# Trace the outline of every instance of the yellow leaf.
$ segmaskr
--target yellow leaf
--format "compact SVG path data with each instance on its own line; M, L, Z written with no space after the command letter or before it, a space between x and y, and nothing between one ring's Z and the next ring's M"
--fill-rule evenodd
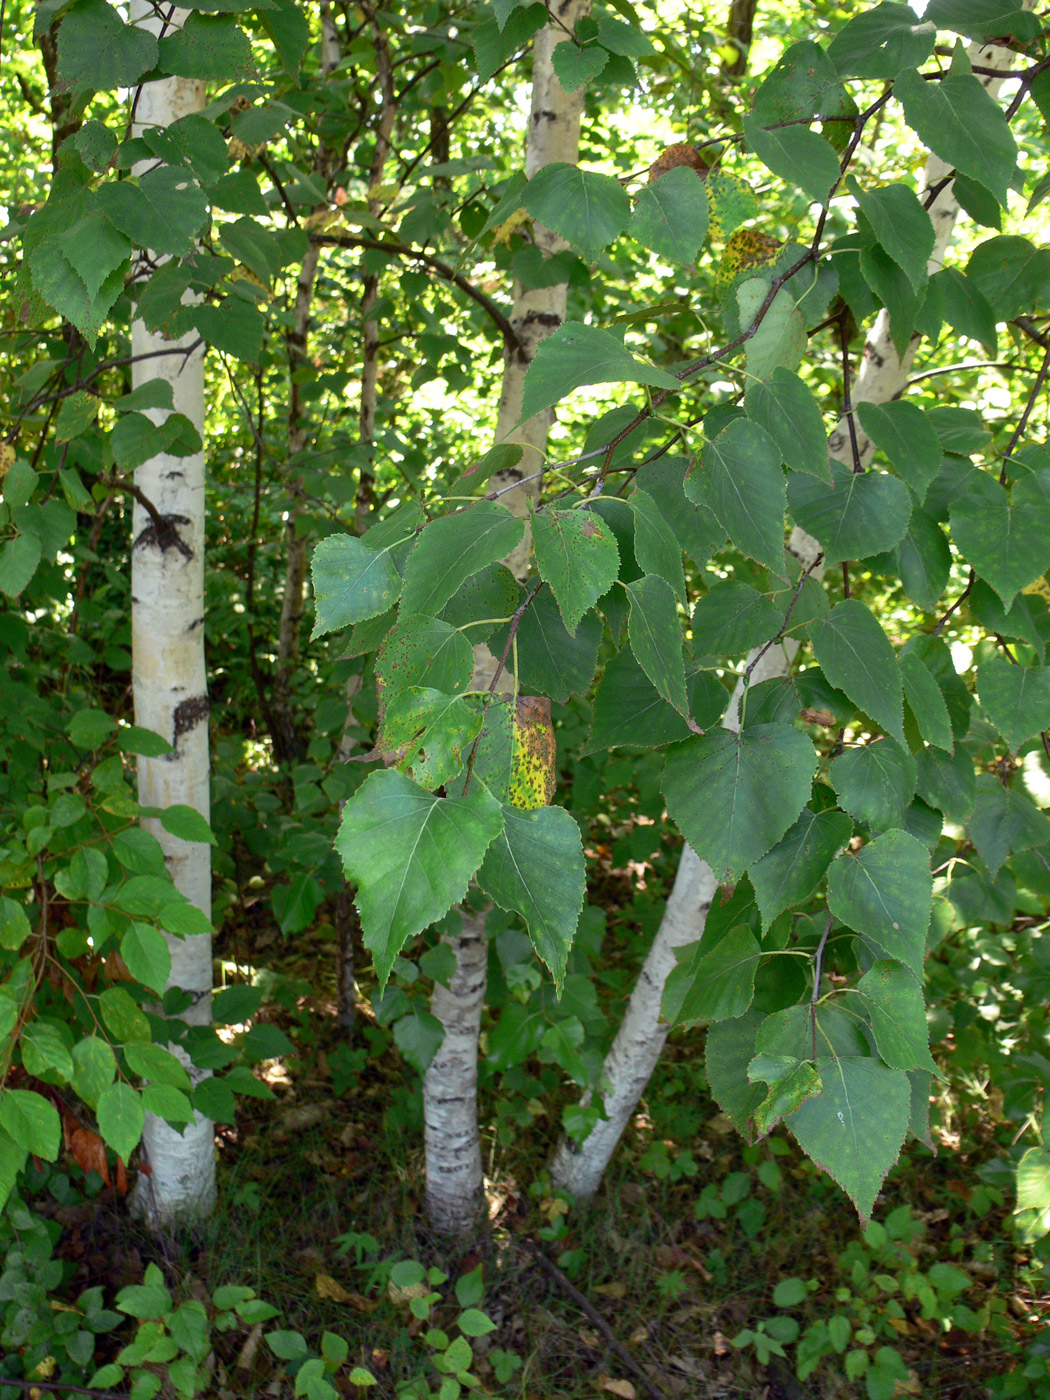
M506 220L495 228L493 235L494 243L502 243L509 246L510 239L516 228L528 221L529 217L527 210L523 206L517 210Z
M508 799L510 804L522 810L533 810L550 804L555 790L556 741L550 718L550 701L545 697L522 697L518 698L513 719L512 754Z

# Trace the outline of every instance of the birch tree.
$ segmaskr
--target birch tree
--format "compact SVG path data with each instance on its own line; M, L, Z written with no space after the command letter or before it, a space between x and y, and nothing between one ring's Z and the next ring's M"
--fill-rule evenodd
M169 740L170 752L139 758L139 801L151 809L189 808L207 821L210 812L208 720L204 601L205 455L203 449L182 456L160 451L136 467L132 538L132 656L136 724ZM139 1177L138 1205L154 1226L211 1212L216 1196L213 1123L199 1112L181 1132L149 1113L142 1133L148 1171ZM204 354L200 336L191 330L173 342L136 319L132 326L133 388L147 404L152 397L170 406L144 408L146 418L162 430L175 413L183 416L200 435L204 426ZM167 938L172 963L167 987L182 993L187 1004L181 1016L191 1025L210 1025L213 977L210 932ZM211 911L211 852L206 840L187 841L167 831L158 818L145 822L160 843L177 889L209 920ZM200 79L172 77L144 84L138 96L136 134L154 134L204 107L206 86ZM166 28L147 3L135 3L131 19L157 34Z
M583 1199L597 1191L616 1146L649 1081L672 1026L660 1011L667 980L683 950L700 943L707 916L719 885L710 867L686 844L667 907L602 1070L602 1117L581 1144L563 1136L551 1164L551 1184ZM865 340L859 370L850 394L853 409L864 403L876 405L898 400L904 393L921 336L914 332L901 355L894 344L888 311L881 310ZM959 212L951 165L931 154L922 173L918 193L935 229L936 239L926 267L931 278L941 270ZM829 438L829 455L843 465L868 467L877 447L851 414L841 420ZM786 640L774 647L756 648L748 658L750 684L789 673L799 645L795 640ZM1016 59L1011 50L995 45L974 43L969 50L972 63L988 71L981 74L981 84L993 97L1002 83L992 74L1010 69ZM815 581L823 576L821 543L796 528L789 548ZM748 43L754 7L733 5L729 31L739 39L745 24ZM736 731L743 688L739 683L722 724ZM727 70L739 75L743 65L733 64Z
M662 981L667 1018L686 1025L707 1023L711 1085L743 1132L765 1133L781 1119L867 1214L908 1133L925 1134L925 1093L930 1066L921 991L925 942L934 905L929 851L939 840L946 796L935 778L966 736L966 706L938 637L958 609L936 607L960 556L1007 606L1040 572L1036 520L1043 518L1036 456L1011 466L1032 409L1026 410L1002 461L959 439L933 411L893 400L917 330L937 318L989 345L1018 300L1001 299L992 266L1032 245L985 239L964 269L936 270L951 216L932 187L923 200L905 180L871 184L856 157L891 103L893 116L955 172L955 190L992 220L975 187L1002 207L1018 150L1009 123L1024 103L1038 64L1004 114L961 45L946 70L931 62L938 25L982 42L1003 37L1000 22L934 2L922 21L904 6L881 6L848 22L827 47L808 39L790 46L759 86L741 134L713 137L722 160L672 145L630 198L611 176L561 163L524 178L492 214L493 227L522 211L557 231L592 262L625 233L629 241L687 269L704 247L720 258L716 283L722 329L701 355L664 369L633 346L588 321L565 322L540 344L524 382L521 417L543 414L574 390L609 383L648 385L648 400L590 456L558 464L564 495L533 510L536 571L505 607L509 622L493 635L500 670L558 700L590 688L604 631L616 660L607 663L594 699L589 747L666 746L663 791L668 813L699 862L681 872L659 949L665 955L643 976L646 1025L624 1062L651 1064L665 1032L657 1024ZM479 704L470 695L470 658L465 637L440 617L459 582L490 568L523 540L498 505L498 486L423 527L402 571L379 540L366 553L344 541L337 576L316 579L324 627L368 620L400 599L397 622L377 661L387 685L381 748L393 760L346 804L339 847L359 901L366 942L383 980L406 941L460 898L472 875L485 896L519 913L558 986L565 972L579 897L578 855L555 807L513 797L527 768L533 797L545 787L531 732L491 685ZM978 486L1000 514L1010 509L1009 490L1032 513L1017 567L1001 568L984 530L944 483L957 468L955 446L980 454ZM837 286L848 309L863 317L882 306L898 366L880 381L874 368L857 384L845 310L829 310ZM825 368L837 361L848 452L828 451L825 398L799 374L811 332L833 337ZM851 577L872 558L899 578L915 609L907 628L889 629L858 599ZM578 43L559 66L559 78L599 71L631 41L608 23L576 26ZM784 183L806 235L784 247L759 225L761 206L748 179L763 184L763 202ZM764 674L746 658L806 646L816 664L784 678ZM693 600L681 553L701 567L723 558L730 568L717 584L709 579L684 630L680 609ZM697 942L712 883L737 892L716 936ZM738 403L713 409L693 390L731 366L738 383ZM421 689L409 658L426 637L427 695L404 693L397 727L388 683ZM1016 47L1036 43L1036 27L1019 7L1006 25ZM896 773L892 801L877 802L872 786L886 764ZM642 429L669 428L657 448L623 445ZM669 974L668 941L685 936L695 945ZM869 464L853 415L886 465ZM676 454L703 419L702 447ZM815 579L819 540L831 598ZM754 1010L758 969L769 971L761 1004ZM734 702L719 677L741 684ZM832 239L830 214L849 231Z
M483 1175L477 1109L478 1038L487 982L488 949L484 912L465 910L460 932L442 938L456 964L447 985L436 982L430 1009L442 1028L443 1039L425 1074L423 1095L426 1156L426 1207L432 1227L442 1235L465 1235L475 1226L482 1204ZM516 284L510 321L513 337L505 344L503 378L496 432L496 447L520 449L513 467L492 477L502 505L522 518L539 497L540 480L553 410L523 420L522 399L525 377L541 342L564 323L567 286L563 283L531 290ZM576 21L589 10L589 0L576 0L564 7L557 24L547 24L536 38L533 59L532 101L526 145L525 171L531 177L552 164L576 165L583 91L567 94L555 74L553 56L558 46L568 41ZM476 649L472 689L498 688L501 680L494 655L483 644ZM533 225L534 244L547 260L567 247L565 239L540 222ZM519 580L526 576L531 558L527 526L521 542L504 561Z

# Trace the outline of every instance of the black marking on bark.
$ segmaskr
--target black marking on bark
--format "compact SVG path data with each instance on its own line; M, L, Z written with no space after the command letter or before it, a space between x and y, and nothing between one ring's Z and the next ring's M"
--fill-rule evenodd
M174 710L173 746L177 754L179 737L190 732L209 716L210 704L207 694L182 701Z
M162 553L174 548L188 560L194 557L192 549L184 542L179 532L179 526L188 526L192 524L190 518L180 515L163 515L158 518L158 522L151 521L141 532L134 542L133 548L157 547Z

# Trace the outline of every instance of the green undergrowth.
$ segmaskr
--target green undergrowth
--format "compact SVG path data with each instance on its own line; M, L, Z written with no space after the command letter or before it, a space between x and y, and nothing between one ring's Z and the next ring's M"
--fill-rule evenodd
M550 1191L543 1170L558 1129L558 1113L523 1100L530 1083L504 1075L500 1114L491 1083L483 1103L490 1232L475 1251L448 1255L423 1227L418 1142L419 1082L397 1051L392 1032L361 1011L350 1050L334 1036L332 1015L304 983L275 974L265 1014L285 1031L295 1052L260 1068L276 1097L240 1101L237 1122L221 1128L221 1213L192 1233L160 1241L144 1232L100 1179L74 1170L30 1173L31 1211L13 1212L4 1228L0 1304L8 1350L0 1374L85 1383L148 1396L373 1395L398 1400L450 1399L469 1390L522 1400L645 1393L646 1380L662 1394L756 1397L1050 1396L1040 1321L1041 1263L1010 1234L1007 1196L985 1169L997 1150L993 1107L958 1084L935 1107L940 1150L912 1149L892 1175L865 1230L840 1194L784 1134L746 1146L706 1093L695 1037L676 1037L595 1201L577 1206ZM302 940L300 965L321 964L327 941L315 934ZM535 1262L538 1245L590 1307ZM602 1317L634 1365L611 1347L594 1316Z

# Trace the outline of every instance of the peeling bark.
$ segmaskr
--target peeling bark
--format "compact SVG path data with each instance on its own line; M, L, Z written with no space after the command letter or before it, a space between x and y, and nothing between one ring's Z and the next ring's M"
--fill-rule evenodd
M686 845L664 916L630 999L625 1017L603 1066L601 1089L607 1121L599 1122L581 1145L563 1137L550 1164L552 1185L581 1199L597 1191L616 1145L646 1087L670 1030L660 1018L665 979L675 964L674 949L700 940L716 883L709 867ZM863 358L853 389L852 402L885 403L899 396L904 388L919 340L916 335L900 360L890 339L888 314L881 310L866 341ZM960 208L948 183L940 192L930 210L936 232L936 244L928 264L931 274L941 269ZM766 653L752 674L752 683L788 672L798 643L787 643ZM970 46L973 62L1008 70L1015 57L1009 50L995 45ZM843 420L829 437L829 455L849 466L853 460L848 424ZM788 545L804 568L820 553L819 543L796 527ZM946 177L949 167L932 155L924 170L919 197L924 197ZM860 463L870 462L875 446L856 425ZM741 688L738 684L723 723L735 731ZM983 85L996 96L1002 81L985 76Z
M204 646L204 586L205 460L203 451L190 457L155 456L136 469L131 551L133 687L136 723L167 738L175 751L161 758L138 758L138 798L143 806L161 808L183 803L209 817L208 706ZM133 1201L154 1228L210 1214L216 1196L213 1124L198 1114L182 1133L147 1113L141 1151L150 1171L140 1173ZM204 428L204 350L184 354L194 335L173 343L134 322L131 345L135 356L165 354L132 364L132 387L160 377L172 385L175 411L186 415L201 434ZM208 934L181 938L165 935L173 961L168 988L183 988L193 999L182 1019L197 1026L211 1023L212 943ZM142 823L160 842L176 887L204 914L211 915L211 864L208 844L184 842L167 833L156 819ZM205 83L173 78L144 85L138 104L136 127L169 124L205 105ZM155 29L159 24L146 0L133 0L132 19ZM139 497L149 501L168 527L163 539ZM146 410L155 423L165 421L167 410ZM204 1075L188 1064L191 1077L198 1081Z

